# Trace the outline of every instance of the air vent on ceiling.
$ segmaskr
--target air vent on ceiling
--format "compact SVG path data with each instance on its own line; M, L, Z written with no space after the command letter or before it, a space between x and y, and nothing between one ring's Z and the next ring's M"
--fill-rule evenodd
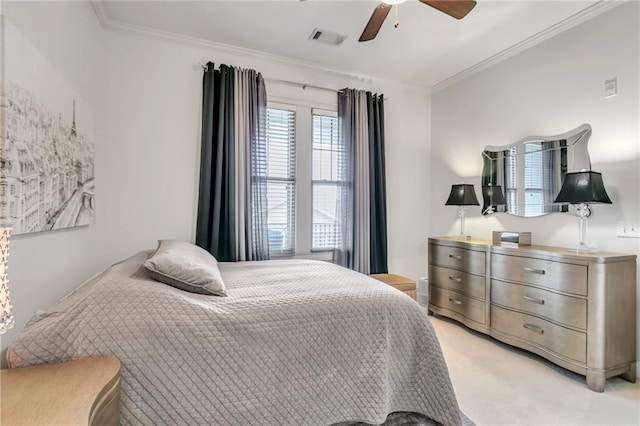
M348 36L329 31L318 29L316 27L309 37L309 40L331 45L340 46Z

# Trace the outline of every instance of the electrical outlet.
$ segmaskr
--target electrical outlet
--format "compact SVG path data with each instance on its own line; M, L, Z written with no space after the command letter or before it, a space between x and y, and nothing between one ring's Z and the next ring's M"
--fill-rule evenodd
M611 98L617 96L617 77L613 77L612 79L606 80L605 81L605 96L604 94L605 99L607 98Z
M623 222L621 221L617 223L617 237L636 238L640 238L640 226L638 223L628 222Z

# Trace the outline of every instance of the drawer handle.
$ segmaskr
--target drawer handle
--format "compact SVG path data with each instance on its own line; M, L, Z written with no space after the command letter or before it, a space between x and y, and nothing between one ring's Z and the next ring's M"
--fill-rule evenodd
M539 304L543 305L545 304L545 300L532 297L528 296L524 295L526 296L523 296L523 299L526 300Z
M541 328L537 326L530 324L523 324L523 327L526 329L536 332L540 334L544 334L544 330Z
M462 260L462 256L458 256L453 254L448 254L449 258L457 260Z
M457 299L455 299L451 297L449 297L449 301L457 305L461 305L462 303L462 301Z
M523 267L524 271L537 274L543 275L547 272L546 271L542 269L538 269L526 267Z
M462 282L462 278L450 276L449 275L449 279L456 282Z

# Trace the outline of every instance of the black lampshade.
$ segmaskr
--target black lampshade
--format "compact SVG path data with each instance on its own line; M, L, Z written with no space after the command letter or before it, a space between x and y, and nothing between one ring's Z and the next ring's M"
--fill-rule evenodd
M451 191L445 205L455 205L459 206L466 205L479 205L479 203L475 193L474 186L471 184L460 184L456 185L452 185Z
M612 204L611 200L606 192L603 182L601 173L592 171L580 171L582 172L567 173L560 191L554 202L557 203L563 203L578 204L583 203L587 204L594 203L603 203Z
M485 204L489 206L494 205L506 205L506 201L502 191L501 186L483 186L482 188L483 196L484 201L485 199Z

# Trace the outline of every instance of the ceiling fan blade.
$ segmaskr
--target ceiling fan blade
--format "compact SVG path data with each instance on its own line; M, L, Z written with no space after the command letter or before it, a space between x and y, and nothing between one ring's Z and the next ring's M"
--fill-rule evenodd
M419 1L432 7L444 13L457 19L461 19L465 17L476 5L476 1L470 0L419 0Z
M390 4L382 3L376 7L369 20L361 36L360 37L359 42L369 41L375 38L379 31L383 23L390 11L392 7Z

